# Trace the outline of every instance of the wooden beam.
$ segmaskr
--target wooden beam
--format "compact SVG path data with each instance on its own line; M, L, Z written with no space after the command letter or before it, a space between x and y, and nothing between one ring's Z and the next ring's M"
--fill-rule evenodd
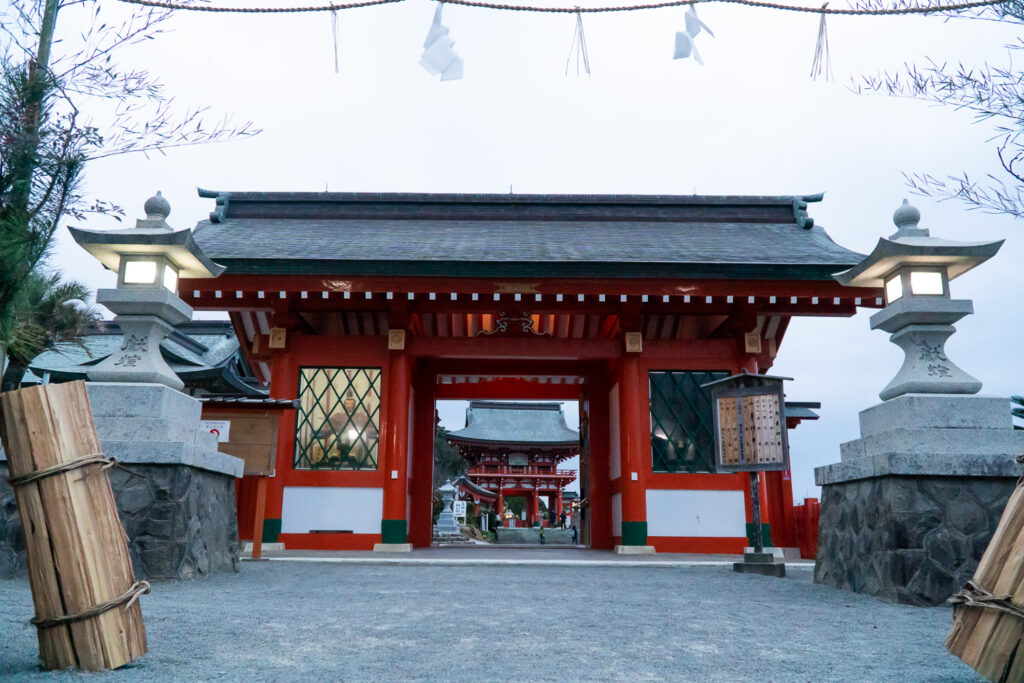
M255 506L252 554L252 559L257 560L261 559L263 529L265 514L267 491L267 485L268 477L264 476L259 476L257 480L257 492Z

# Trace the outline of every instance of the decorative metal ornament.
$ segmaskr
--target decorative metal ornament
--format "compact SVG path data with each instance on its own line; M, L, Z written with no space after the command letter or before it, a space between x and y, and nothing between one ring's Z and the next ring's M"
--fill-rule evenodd
M432 75L441 75L440 81L458 80L463 77L463 69L464 63L461 57L452 49L455 43L448 35L450 30L441 23L442 17L443 3L439 3L434 15L433 21L423 45L424 49L419 64Z

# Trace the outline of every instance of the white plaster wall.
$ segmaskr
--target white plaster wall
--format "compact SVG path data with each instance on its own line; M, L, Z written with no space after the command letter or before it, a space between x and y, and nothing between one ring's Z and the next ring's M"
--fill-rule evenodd
M742 537L746 535L746 521L743 491L675 490L648 489L646 496L648 536L706 537Z
M616 383L609 392L609 402L610 458L609 462L610 470L610 480L615 480L621 476L621 449L619 391L619 384Z
M283 487L282 533L307 533L313 530L338 530L361 534L379 534L381 531L383 488L343 487Z
M622 533L622 497L620 493L612 495L611 499L612 517L612 526L613 536L621 537Z

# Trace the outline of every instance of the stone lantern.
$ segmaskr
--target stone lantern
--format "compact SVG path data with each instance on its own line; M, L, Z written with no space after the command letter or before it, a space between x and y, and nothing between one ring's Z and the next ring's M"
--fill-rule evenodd
M192 309L176 295L179 278L213 278L225 270L203 254L188 229L174 230L165 222L171 207L159 192L145 202L146 217L137 221L135 228L109 231L70 229L77 243L118 276L116 288L98 290L96 300L114 312L123 336L120 346L88 372L87 392L103 454L131 467L110 470L111 487L124 519L134 565L140 577L186 579L218 571L238 571L238 539L234 478L243 476L244 461L218 449L218 437L202 427L202 404L181 391L183 382L166 363L159 345L175 326L191 320Z
M983 384L956 366L945 354L945 341L956 331L952 324L973 312L972 300L951 299L949 282L997 254L1003 242L954 242L931 237L928 228L919 228L920 212L905 200L892 216L898 231L887 239L881 238L871 254L856 266L834 276L843 285L861 287L880 287L884 289L886 307L871 317L871 328L889 332L891 341L903 349L905 358L902 368L879 395L884 401L909 393L946 394L975 394L981 390Z
M442 496L443 508L435 527L438 534L443 535L461 535L461 528L454 516L452 505L457 490L448 479L445 484L438 489Z
M75 241L106 267L118 274L116 289L98 289L95 300L116 314L115 321L123 332L122 346L87 373L89 381L159 383L180 391L184 384L165 362L160 351L160 343L177 325L191 320L192 309L177 296L177 284L180 277L197 278L217 277L225 268L213 262L196 245L190 229L174 230L166 222L171 204L158 192L144 203L146 218L137 220L134 229L99 231L69 228Z
M882 289L887 306L871 317L871 328L887 331L906 356L896 377L879 394L883 402L859 412L860 438L840 444L841 462L814 469L816 483L822 487L821 514L815 581L899 602L922 605L940 605L971 578L1021 472L1014 457L1024 452L1024 431L1014 430L1008 398L977 395L983 384L956 366L945 354L945 341L956 331L952 324L973 312L972 301L950 298L950 281L994 256L1003 242L955 242L932 237L927 229L919 227L920 213L904 200L893 216L898 232L878 242L872 253L856 266L833 276L844 285Z

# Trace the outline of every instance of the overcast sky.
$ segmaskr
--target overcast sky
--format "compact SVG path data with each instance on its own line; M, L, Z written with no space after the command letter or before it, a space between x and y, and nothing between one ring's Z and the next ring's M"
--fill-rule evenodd
M696 39L706 66L671 59L674 34L683 24L682 8L583 17L593 76L564 76L575 20L574 16L500 12L447 5L443 18L465 63L465 80L441 83L416 64L436 5L423 0L339 13L339 74L335 74L329 15L219 15L179 12L170 25L174 32L117 57L158 74L179 105L209 105L212 120L226 113L264 129L262 135L238 142L96 161L87 167L87 192L125 207L133 222L146 198L160 189L173 206L169 222L176 227L193 226L213 209L213 201L197 198L196 187L221 190L573 193L827 194L809 212L840 245L865 253L893 229L890 215L907 193L900 171L927 171L939 176L967 171L975 178L998 172L989 123L973 125L970 114L914 101L852 94L849 80L918 59L1007 62L1003 45L1017 38L1009 27L990 22L944 21L935 17L828 18L834 82L808 79L819 17L721 5L700 5L700 15L716 34ZM878 402L877 394L898 370L903 354L880 332L870 332L867 312L848 319L793 319L772 373L794 377L788 399L822 402L821 421L800 426L791 437L795 497L816 495L812 467L839 460L838 443L858 437L857 412ZM1021 302L1022 223L968 211L958 204L911 197L934 236L969 240L1008 239L997 258L952 283L953 296L974 298L976 314L961 322L947 349L952 360L984 382L984 394L1024 393L1019 350L1024 324ZM115 281L61 231L54 261L70 275L99 288ZM58 36L79 30L72 10L58 20ZM109 218L86 222L92 228L117 227ZM103 11L115 13L124 7L106 0Z

